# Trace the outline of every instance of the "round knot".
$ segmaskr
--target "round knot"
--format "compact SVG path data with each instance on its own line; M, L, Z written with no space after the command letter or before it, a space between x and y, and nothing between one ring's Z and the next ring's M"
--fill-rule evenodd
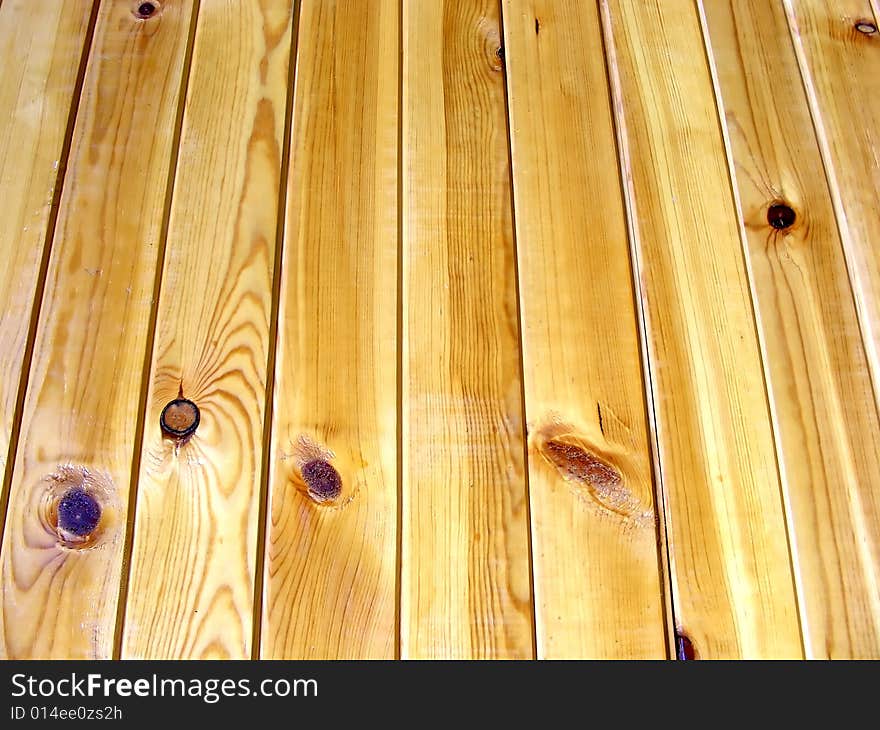
M180 440L188 438L194 434L200 423L200 412L198 406L192 401L182 398L178 398L169 402L164 408L160 417L160 426L164 434L172 438Z
M58 527L65 532L78 537L83 537L92 533L97 527L101 517L101 508L96 498L81 488L73 488L62 496L57 505Z
M342 484L340 475L330 463L322 459L315 459L304 464L299 468L308 489L308 494L317 502L327 502L336 499L341 492Z
M777 230L783 230L789 228L795 223L796 217L795 211L788 205L782 202L773 204L768 208L767 215L767 219L770 226Z
M137 3L133 11L136 18L143 20L151 18L158 12L159 8L158 3L154 1L148 1L146 2L141 2Z

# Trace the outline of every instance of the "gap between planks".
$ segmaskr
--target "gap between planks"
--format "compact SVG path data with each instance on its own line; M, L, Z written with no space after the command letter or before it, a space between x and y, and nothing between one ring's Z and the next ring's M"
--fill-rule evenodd
M275 257L273 272L273 283L265 396L259 505L258 510L256 564L255 568L251 659L259 659L262 636L263 591L265 576L265 562L267 530L272 433L272 419L274 408L275 371L277 355L280 302L287 202L295 84L298 62L299 22L302 0L294 0L288 67L287 93L284 120L284 131L276 222Z
M501 58L502 58L503 86L506 124L508 169L509 177L512 241L517 327L517 335L519 346L519 371L522 429L523 467L525 498L525 510L527 530L527 543L529 588L532 604L531 616L532 630L532 658L539 658L538 650L532 520L531 507L529 433L526 404L525 369L523 351L523 326L519 253L517 233L515 197L509 86L509 67L507 56L505 26L504 0L498 0L499 6L498 10Z
M618 166L620 191L626 224L633 297L638 326L638 343L645 402L645 415L648 423L650 456L656 516L658 563L663 601L667 659L677 658L678 650L676 628L678 624L675 614L674 585L671 576L671 559L669 545L668 499L664 485L660 459L655 381L648 345L647 315L638 272L643 271L638 244L636 196L629 194L628 183L631 167L627 144L627 128L622 106L618 103L615 89L621 88L617 74L616 57L612 35L612 22L608 5L597 0L600 16L602 45L605 62L607 86Z
M403 120L405 71L404 66L404 4L409 0L399 0L397 13L398 35L397 160L397 217L396 338L396 482L397 493L395 597L395 631L394 652L395 660L403 657L402 637L402 600L403 582L402 567L403 533L403 492L404 488L403 469L403 398L404 388L403 377L404 349L403 344L404 322L404 265L403 248L404 218L403 214L404 186L403 150L404 130Z

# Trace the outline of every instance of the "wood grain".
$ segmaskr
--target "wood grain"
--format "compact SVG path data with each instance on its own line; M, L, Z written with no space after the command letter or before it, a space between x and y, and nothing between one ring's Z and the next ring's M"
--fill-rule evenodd
M405 6L403 22L403 305L402 452L401 655L418 658L521 658L533 656L527 501L523 445L522 398L508 145L498 0L428 0Z
M733 154L742 217L768 359L770 381L792 520L793 544L800 581L800 602L808 657L863 658L880 656L880 455L880 425L844 256L820 155L782 4L755 4L746 0L709 0L703 3ZM777 231L768 224L767 209L783 200L798 213L793 227Z
M158 313L138 489L136 517L122 655L134 658L250 658L264 415L272 296L277 216L292 18L292 0L248 0L235 3L204 2L200 5L171 212ZM200 408L200 425L185 445L163 437L159 424L162 408L181 393Z
M128 2L102 3L84 84L46 282L11 486L7 523L2 548L0 654L7 657L104 658L112 653L127 502L158 251L176 127L175 122L192 11L190 0L165 0L160 13L148 20L136 19ZM85 478L102 488L103 509L97 542L89 549L62 548L57 534L40 520L50 488L78 482Z
M724 148L697 10L695 4L602 0L627 192L636 238L634 250L645 319L662 488L664 494L675 618L679 629L690 637L699 657L797 657L802 655L797 605L760 350Z
M868 36L856 30L855 25L863 19L878 24L868 0L785 0L790 27L812 111L850 272L856 304L874 384L875 398L880 402L880 260L876 255L876 244L880 237L880 218L876 215L880 204L880 73L880 31Z
M93 4L92 0L8 0L0 8L0 56L3 60L3 72L0 76L0 198L3 202L3 215L0 221L0 315L0 388L0 473L5 469L28 340L32 308L39 289L40 269L60 175L65 167L64 145Z
M569 0L504 0L504 9L522 321L525 391L530 441L529 461L538 651L540 657L646 658L666 656L663 594L659 565L649 442L627 234L597 5ZM610 470L585 479L579 464L589 457L605 461ZM554 450L554 444L574 446L575 450Z
M367 3L356 0L303 0L300 12L289 182L287 196L270 463L270 506L265 565L261 655L268 658L392 658L395 653L396 615L397 434L396 391L398 48L398 1L383 0ZM311 497L300 468L316 457L331 464L341 479L342 491L336 500L320 504Z

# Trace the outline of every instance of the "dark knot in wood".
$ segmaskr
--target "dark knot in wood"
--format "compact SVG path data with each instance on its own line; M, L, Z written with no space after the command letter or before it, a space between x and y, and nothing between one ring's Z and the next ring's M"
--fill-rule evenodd
M180 441L187 439L194 434L200 423L200 412L198 406L190 400L183 398L178 398L169 402L164 408L160 417L160 426L162 431L166 436Z
M57 505L57 511L58 527L65 532L78 537L84 537L94 532L100 522L101 514L101 509L100 505L93 495L81 488L73 488L62 496Z
M687 635L682 632L676 632L676 658L679 660L694 660L697 658L695 649L691 640Z
M791 227L795 223L796 217L796 213L790 206L781 202L772 204L768 209L767 214L767 219L770 226L777 230L784 230Z
M575 480L592 485L597 488L612 489L619 487L622 481L621 477L617 470L597 457L580 447L573 444L552 440L548 440L543 448L554 464Z
M321 503L335 500L340 495L342 488L342 483L340 475L330 463L322 459L315 459L304 464L299 468L303 479L306 484L309 496L317 502Z
M137 18L142 19L149 19L157 13L158 7L155 2L140 2L134 12L134 13Z

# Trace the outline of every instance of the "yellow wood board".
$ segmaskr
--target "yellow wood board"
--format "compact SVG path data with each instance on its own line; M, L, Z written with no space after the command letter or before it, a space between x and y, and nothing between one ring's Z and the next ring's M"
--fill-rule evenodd
M394 658L396 648L397 499L397 279L398 3L394 0L324 2L320 0L301 1L281 288L271 441L270 484L260 654L268 658ZM316 460L332 465L341 482L341 493L332 501L319 503L311 496L301 468Z
M176 134L176 120L193 6L191 0L167 0L160 13L145 21L134 16L128 3L102 3L84 81L38 323L27 396L24 404L2 548L0 651L6 657L105 658L113 653L121 566L145 356L167 192ZM104 507L94 541L61 540L53 523L58 501L69 490L93 490Z
M627 233L606 72L598 7L577 1L505 0L504 10L522 322L526 406L530 439L529 461L538 651L540 657L646 658L666 656L663 590L658 551L650 451Z
M61 187L66 160L64 150L72 108L78 99L76 86L93 9L93 0L7 0L0 8L0 59L4 59L0 86L0 198L3 202L3 215L0 222L0 353L0 472L5 468L19 399L22 370L26 368L31 320L35 297L39 297L46 238L54 222L53 207Z
M401 655L407 658L527 658L534 654L522 402L515 263L500 19L497 0L427 0L405 5L403 18L402 245L402 454Z
M880 564L880 427L841 241L784 11L781 4L707 0L703 3L729 133L742 219L769 365L768 373L780 443L784 481L791 507L793 553L799 574L801 609L807 655L819 658L880 656ZM770 226L768 215L782 225L780 205L787 205L796 213L793 225L778 229Z
M880 261L875 253L880 236L880 158L875 151L880 145L880 34L871 5L867 0L784 0L806 91L810 100L814 123L823 155L841 235L847 256L855 299L875 388L875 398L880 397ZM860 32L856 26L864 28L868 33Z
M695 4L604 0L602 4L634 238L634 250L647 339L661 485L665 501L674 618L701 658L802 656L797 605L773 435L750 292L711 77Z
M370 0L0 0L0 345L0 461L0 657L425 658L880 657L880 408L878 161L879 0ZM175 440L159 427L165 406L183 397L199 406L195 432Z
M244 0L236 3L201 3L198 16L159 300L146 414L122 651L123 657L210 658L250 658L251 650L266 382L272 301L277 218L292 22L292 0ZM200 422L194 434L183 442L163 436L159 419L166 404L182 395L200 409Z

